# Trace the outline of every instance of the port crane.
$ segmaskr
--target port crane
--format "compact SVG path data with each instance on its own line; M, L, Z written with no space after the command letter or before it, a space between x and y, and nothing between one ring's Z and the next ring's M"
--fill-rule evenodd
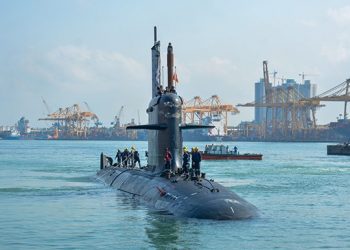
M276 84L276 79L278 79L276 76L278 72L275 70L271 73L268 73L273 76L273 86L277 85Z
M284 136L293 135L298 131L300 131L311 128L316 128L316 119L315 117L316 109L323 106L318 100L305 99L303 95L293 86L289 86L285 87L281 86L272 87L269 78L268 65L267 61L263 61L264 96L260 102L252 102L244 104L238 104L237 107L246 107L265 108L265 121L262 128L257 129L262 132L262 137ZM309 118L310 110L312 118Z
M97 117L94 117L95 122L94 123L96 127L96 128L100 125L102 125L102 122L100 122L98 117L96 116L98 115L94 115ZM93 113L92 110L87 102L84 102L85 105L89 112Z
M72 105L72 106L64 108L60 108L55 112L49 114L44 118L39 118L39 120L54 121L54 125L60 132L62 136L71 137L75 137L86 138L87 134L87 129L91 120L95 122L99 119L96 114L90 111L85 111L77 104Z
M41 97L42 99L42 101L46 109L47 113L48 114L52 113L51 112L49 107L47 103L43 97Z
M239 113L239 110L231 104L223 104L220 99L218 95L212 95L211 97L203 101L201 97L197 96L188 101L184 103L182 116L183 118L183 123L202 124L204 117L210 117L214 121L223 121L224 134L227 134L228 122L228 113L235 114Z
M118 112L118 113L115 117L114 123L113 121L112 124L114 124L114 127L117 128L121 127L121 125L120 121L122 113L124 109L124 106L121 106L121 107Z
M307 99L301 99L304 101L326 102L330 101L331 102L344 102L344 110L343 117L345 121L347 118L347 104L350 100L350 93L349 89L350 85L350 79L346 79L345 81L326 91L317 96Z

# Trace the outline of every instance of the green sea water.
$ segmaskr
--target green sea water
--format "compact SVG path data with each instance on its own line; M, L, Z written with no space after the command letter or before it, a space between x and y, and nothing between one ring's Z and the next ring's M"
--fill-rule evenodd
M143 157L148 142L76 141L0 141L0 249L205 249L350 249L350 156L326 156L326 143L260 143L246 142L228 143L231 146L237 145L240 152L263 153L263 161L230 161L202 162L202 170L211 178L229 188L256 206L260 212L259 218L239 221L218 221L178 218L154 211L128 195L107 187L95 179L96 172L99 168L99 155L102 151L113 156L117 148L123 149L135 145ZM189 147L198 146L202 149L206 143L184 143ZM145 164L144 156L141 163Z

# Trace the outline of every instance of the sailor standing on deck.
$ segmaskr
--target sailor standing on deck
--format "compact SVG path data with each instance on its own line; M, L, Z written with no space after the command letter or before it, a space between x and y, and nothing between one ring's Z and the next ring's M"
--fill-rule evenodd
M121 155L122 161L123 166L126 167L127 167L128 162L129 152L127 148L125 148L125 149L122 153Z
M238 150L237 146L234 146L234 151L233 152L236 156L238 154Z
M166 151L164 159L165 161L165 169L170 170L170 166L172 158L171 152L170 152L168 148L166 148Z
M133 166L134 168L137 162L139 166L140 169L141 167L139 153L134 146L133 150L134 148L133 155Z
M195 148L193 147L192 146L190 154L191 156L192 162L191 160L191 164L192 170L194 166L193 157L194 152Z
M190 158L190 153L188 151L187 147L183 147L183 163L182 167L185 174L188 175L189 171L189 169L190 163L189 165L190 160L191 156Z
M135 166L134 161L134 156L135 148L133 145L130 150L129 159L129 165L133 168Z
M122 154L120 150L118 149L116 154L115 159L117 159L118 166L122 165L121 164L121 160L122 162L121 158Z
M193 156L195 149L193 146L191 149L190 155L191 161L191 167L190 171L191 179L194 175L194 166L195 164L193 160Z
M198 152L198 147L195 147L194 151L192 155L192 160L193 164L192 168L194 169L195 173L195 175L197 178L198 179L200 175L200 169L201 155L199 151Z

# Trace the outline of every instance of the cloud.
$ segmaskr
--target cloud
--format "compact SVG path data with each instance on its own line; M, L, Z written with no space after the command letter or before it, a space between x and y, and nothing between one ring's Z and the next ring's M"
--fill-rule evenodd
M334 47L323 47L322 51L322 55L326 56L329 60L330 62L335 63L339 63L347 61L350 57L350 48L340 44L338 46Z
M330 62L333 63L340 63L347 62L350 58L350 35L346 33L343 33L339 35L335 38L334 45L327 45L323 46L321 53L323 56L327 57Z
M55 48L45 53L34 56L30 56L25 60L24 67L33 77L36 77L52 85L60 85L69 90L90 89L94 91L98 88L109 88L118 84L125 84L131 82L137 83L147 78L146 70L143 64L132 58L116 52L111 52L99 50L93 50L85 47L81 47L70 45Z
M196 62L192 64L189 65L190 67L194 72L194 73L198 73L203 74L209 76L215 76L226 77L233 74L232 73L232 72L237 70L237 67L231 60L224 58L214 56L214 57L209 58L208 60Z
M52 112L59 107L69 107L74 103L81 103L86 100L94 111L102 121L109 123L121 105L126 106L128 111L125 115L125 122L135 116L137 109L143 109L149 98L150 75L147 71L146 64L122 53L100 49L93 49L83 46L65 45L42 51L32 48L27 50L19 56L13 54L15 64L8 64L8 69L3 81L8 82L9 88L18 90L11 100L16 106L17 111L13 110L17 115L25 113L31 120L44 116L39 109L42 107L41 96L48 102ZM28 105L26 100L33 100L35 104ZM14 74L8 74L13 70Z
M329 62L334 64L348 62L350 58L350 37L348 28L350 24L350 5L337 8L331 8L327 10L327 15L332 22L332 29L327 32L327 36L324 39L325 44L321 47L321 55L327 58Z
M179 85L180 91L184 91L185 95L189 95L189 96L198 94L198 84L202 87L201 91L206 95L209 93L213 93L214 89L216 92L218 86L213 84L213 82L219 83L222 86L226 85L231 85L235 78L237 71L237 66L229 59L215 56L208 58L204 58L191 62L184 62L176 64L177 68L177 73L179 80Z
M327 15L333 20L337 23L341 25L345 25L350 24L350 5L346 6L338 8L332 8L327 11Z
M240 72L234 62L228 58L216 56L209 57L203 57L199 59L177 65L179 81L178 91L185 100L189 100L195 96L200 95L204 100L215 94L219 95L224 102L228 102L234 98L231 90L233 86L237 86Z
M298 23L305 27L310 28L314 28L318 26L317 22L313 20L301 19L302 20L298 20Z

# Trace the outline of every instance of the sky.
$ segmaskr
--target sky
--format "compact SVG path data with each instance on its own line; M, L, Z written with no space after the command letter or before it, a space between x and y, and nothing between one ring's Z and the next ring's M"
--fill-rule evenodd
M166 48L169 41L173 44L178 77L180 82L177 88L178 92L186 101L196 96L206 99L217 93L223 102L235 105L254 101L254 83L262 77L262 60L268 60L270 72L277 71L280 78L293 78L301 82L300 73L304 72L311 81L317 85L317 94L321 93L343 82L350 77L350 1L302 0L231 1L219 0L214 1L196 0L163 1L71 0L50 1L42 0L0 0L0 125L14 125L22 115L29 119L32 127L50 126L49 122L37 121L48 113L42 100L46 101L50 112L78 103L85 108L84 101L97 114L104 125L109 126L122 105L124 109L121 118L122 123L130 122L131 117L137 119L139 109L141 123L147 123L146 109L151 95L151 48L153 44L153 26L158 26L158 37L161 42L163 66L166 61ZM343 103L325 103L326 107L319 109L316 115L318 124L324 124L335 120L343 110ZM238 115L230 117L230 123L235 126L241 121L250 121L254 119L254 109L241 107Z

